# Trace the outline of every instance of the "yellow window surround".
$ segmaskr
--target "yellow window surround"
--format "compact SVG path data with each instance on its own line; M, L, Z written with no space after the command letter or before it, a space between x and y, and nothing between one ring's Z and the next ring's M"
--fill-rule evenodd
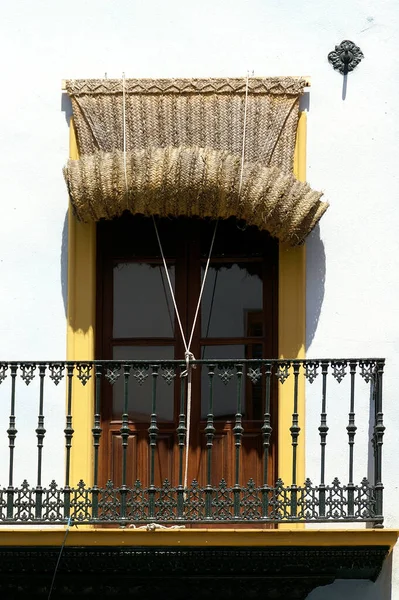
M96 223L79 223L70 208L68 220L68 303L67 326L67 360L95 360L96 278ZM286 247L280 244L279 255L278 345L280 358L305 358L305 319L306 263L305 246L295 247ZM94 382L92 377L85 387L74 381L72 413L74 432L71 460L71 484L75 485L82 478L88 486L92 484L93 474L93 454L92 435L94 400ZM290 430L292 412L293 378L289 378L284 385L279 384L278 476L287 484L292 482L292 452ZM301 181L306 181L306 112L301 112L299 117L294 160L294 174ZM305 385L303 377L299 382L298 406L300 433L297 458L297 484L303 484L305 477L304 419L305 407ZM77 142L73 121L71 119L70 132L70 158L75 159L79 158ZM302 528L304 524L298 524L297 528Z

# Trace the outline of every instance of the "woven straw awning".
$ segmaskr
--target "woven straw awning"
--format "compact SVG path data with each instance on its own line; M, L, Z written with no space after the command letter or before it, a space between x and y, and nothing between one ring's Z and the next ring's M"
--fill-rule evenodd
M115 218L125 211L147 215L223 218L234 216L269 232L276 237L293 245L302 243L329 205L320 201L321 193L311 190L308 184L297 181L292 172L300 95L306 82L293 78L250 78L246 100L246 79L165 80L70 80L65 83L71 99L80 155L79 160L70 160L64 171L73 207L78 218L84 221ZM245 141L243 154L243 133L245 121Z

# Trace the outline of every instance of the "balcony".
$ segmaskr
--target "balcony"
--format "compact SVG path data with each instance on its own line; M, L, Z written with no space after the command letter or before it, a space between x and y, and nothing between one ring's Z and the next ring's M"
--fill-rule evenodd
M5 524L112 524L116 526L149 527L245 524L272 528L281 523L369 523L376 527L383 527L382 447L383 443L382 384L384 359L240 360L192 360L188 367L184 361L8 362L0 363L1 451L0 523ZM90 460L77 478L80 449L75 447L83 439L90 440ZM84 402L89 403L93 418L88 429L76 416L76 410ZM106 399L119 408L104 427L104 403ZM171 403L173 418L165 414L168 397Z

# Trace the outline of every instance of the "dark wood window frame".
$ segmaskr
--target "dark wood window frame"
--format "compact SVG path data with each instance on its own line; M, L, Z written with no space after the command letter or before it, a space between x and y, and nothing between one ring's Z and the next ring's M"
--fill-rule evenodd
M154 245L155 235L150 219L125 214L120 220L100 222L97 227L97 319L96 358L111 359L113 346L175 346L175 359L184 357L184 348L176 322L173 337L147 338L113 337L113 267L118 262L145 262L162 265L159 253ZM262 358L277 358L278 254L278 244L266 233L250 228L241 231L240 224L230 221L219 223L215 245L213 263L259 263L263 271L263 336L201 338L200 320L195 330L192 351L199 359L202 355L202 348L212 346L245 345L251 350L262 345ZM190 330L200 289L200 270L206 259L212 232L212 222L195 219L172 219L159 221L160 233L168 263L173 255L176 271L176 296L182 321L187 333ZM117 483L120 458L118 434L121 421L112 415L112 396L109 388L103 392L102 419L104 441L101 452L102 481L110 478ZM179 392L176 385L174 401L175 405L175 419L173 423L159 423L158 453L159 457L158 480L166 476L173 479L178 464L172 450L176 440L176 430L179 400ZM148 438L148 422L138 423L131 422L130 426L133 433L128 469L132 474L130 484L137 477L144 481L148 458L144 447ZM195 425L191 436L192 452L189 479L202 479L202 458L204 421L201 417L201 404L198 392L193 406L192 421ZM222 476L229 480L233 466L226 463L233 454L232 418L215 419L216 438L220 437L221 446L227 442L228 448L221 448L222 463L215 473L215 481ZM261 443L261 414L254 415L254 406L248 405L244 424L248 440L253 435L257 448ZM277 439L272 446L270 475L271 480L275 477L277 461ZM277 432L277 386L274 386L272 409L273 430ZM243 478L257 475L244 467ZM199 377L197 373L194 377L194 386L200 387ZM176 238L179 227L183 234L182 239ZM227 254L223 252L223 245L232 251ZM259 320L252 323L252 328L259 324ZM162 462L162 452L168 460ZM247 383L247 396L249 397L249 383ZM248 327L252 317L248 314Z

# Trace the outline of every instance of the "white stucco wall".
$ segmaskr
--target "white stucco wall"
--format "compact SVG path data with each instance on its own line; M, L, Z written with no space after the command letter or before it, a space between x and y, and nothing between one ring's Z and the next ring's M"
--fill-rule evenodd
M399 11L395 0L310 0L300 3L290 0L204 0L198 2L175 0L70 0L67 4L51 0L2 0L0 4L0 53L2 57L2 74L0 146L0 359L61 359L65 357L66 227L67 196L61 170L68 154L68 101L61 93L61 79L105 76L149 77L244 76L248 69L256 75L310 75L308 138L308 179L314 187L324 189L331 208L309 240L307 247L308 277L308 356L382 356L388 358L384 394L387 429L385 440L384 469L386 526L399 527L397 512L397 396L399 364L399 245L398 174L398 43ZM388 564L378 582L340 582L311 594L312 600L342 598L399 599L399 581ZM366 58L348 79L345 101L342 97L342 77L331 68L325 56L345 37L360 45ZM46 428L63 431L64 404L62 395L53 395ZM57 462L62 462L63 452L54 435L51 458L45 459L45 472L51 477ZM32 387L32 403L26 407L26 417L36 415L37 395ZM7 407L1 404L0 437L5 438ZM309 422L317 427L316 415L309 410ZM309 468L313 468L312 455L308 446Z

